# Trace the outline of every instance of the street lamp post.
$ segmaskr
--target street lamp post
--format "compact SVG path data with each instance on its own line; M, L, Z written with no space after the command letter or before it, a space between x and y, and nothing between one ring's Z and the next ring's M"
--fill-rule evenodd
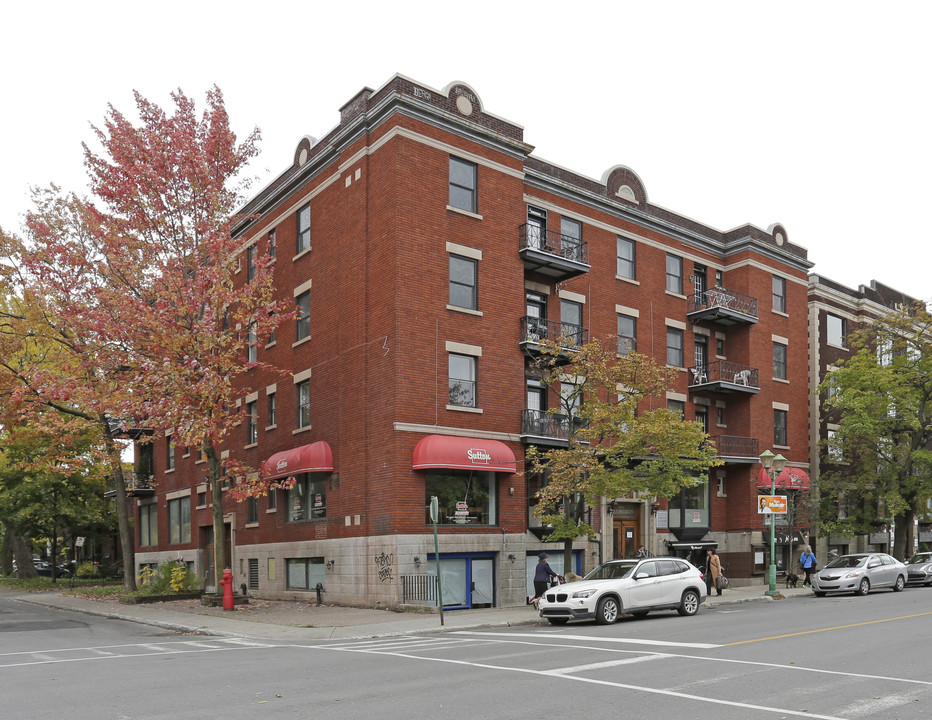
M769 450L765 450L760 456L760 462L771 478L771 496L775 495L775 480L785 467L786 459L780 454L775 455ZM769 586L764 595L773 596L779 594L776 588L775 538L775 513L771 513L770 544L770 562L768 574Z

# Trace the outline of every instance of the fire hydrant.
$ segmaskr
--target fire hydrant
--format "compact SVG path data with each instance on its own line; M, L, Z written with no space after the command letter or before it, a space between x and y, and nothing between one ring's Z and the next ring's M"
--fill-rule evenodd
M223 576L219 583L223 586L223 609L230 611L234 610L234 599L232 587L233 581L232 570L228 568L223 571Z

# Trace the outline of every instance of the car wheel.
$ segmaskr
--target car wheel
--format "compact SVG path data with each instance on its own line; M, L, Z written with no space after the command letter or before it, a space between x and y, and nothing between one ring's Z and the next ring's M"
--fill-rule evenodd
M827 592L821 591L814 591L815 596L818 597L825 597L826 593Z
M868 595L870 591L870 583L867 578L863 578L861 581L855 594L862 596Z
M559 625L561 626L567 624L569 618L548 618L550 624L555 625Z
M688 590L683 593L680 606L677 608L677 612L682 616L691 616L697 614L700 604L700 599L698 594L693 590Z
M901 574L897 579L893 588L894 592L898 592L902 591L905 587L905 579Z
M616 598L609 596L601 599L598 604L596 612L596 622L601 625L611 624L617 621L620 611L619 603Z
M647 616L649 611L647 610L639 610L631 613L631 615L635 618L643 618Z

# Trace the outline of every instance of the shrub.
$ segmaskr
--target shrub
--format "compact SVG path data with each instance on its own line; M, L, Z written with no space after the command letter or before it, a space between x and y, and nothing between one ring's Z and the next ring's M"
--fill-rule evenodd
M157 566L154 570L149 566L142 567L137 578L139 585L139 593L144 594L152 594L163 595L175 593L184 593L195 592L200 589L200 582L196 575L183 564L171 562Z
M92 562L87 561L79 564L76 569L75 573L78 578L85 578L97 576L97 566Z

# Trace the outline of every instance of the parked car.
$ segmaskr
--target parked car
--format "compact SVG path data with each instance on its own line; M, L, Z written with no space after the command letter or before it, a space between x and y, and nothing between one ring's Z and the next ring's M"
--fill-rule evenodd
M907 578L907 585L919 585L932 586L932 552L923 552L914 554L906 563L908 573Z
M38 576L48 577L52 577L52 565L46 561L33 558L33 564ZM60 566L56 566L56 578L70 577L70 570ZM16 569L16 563L14 559L13 564L13 568L14 574L17 574Z
M579 581L558 585L549 589L538 601L539 616L556 625L562 625L573 619L595 619L598 624L611 624L625 614L642 617L655 610L675 610L681 615L694 616L705 598L706 589L702 573L685 559L666 557L618 560L602 564Z
M811 576L812 586L815 596L822 597L829 592L852 592L858 595L866 595L873 589L886 587L898 592L904 589L907 579L907 569L905 564L885 553L855 553L841 556L831 561L823 568Z

